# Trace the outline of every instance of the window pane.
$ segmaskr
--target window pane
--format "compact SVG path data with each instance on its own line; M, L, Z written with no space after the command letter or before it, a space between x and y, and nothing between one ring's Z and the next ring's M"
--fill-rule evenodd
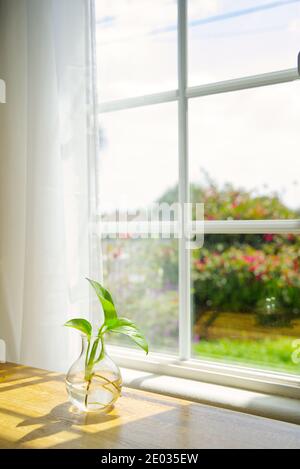
M297 98L300 90L300 82L289 83L190 100L190 173L192 184L192 197L194 202L205 202L205 219L272 219L299 218L300 200L299 176L300 172L299 148L300 142L299 124L300 102Z
M169 189L176 185L178 180L177 137L177 108L176 103L170 103L104 114L100 116L100 124L102 139L100 155L100 181L99 186L102 211L107 213L118 208L130 210L143 209L155 202ZM169 201L172 203L177 201L177 193L173 191Z
M189 85L196 85L256 74L296 67L299 49L300 33L300 5L299 0L285 0L273 2L266 0L214 0L189 0L189 67Z
M194 335L193 352L195 357L207 357L228 362L255 365L267 368L299 373L299 364L294 363L292 355L297 345L293 342L300 337L300 237L293 235L266 235L207 235L203 248L192 252L192 265L194 317Z
M168 0L96 0L96 13L97 27L96 31L98 68L99 76L99 96L102 101L118 99L148 94L176 88L177 72L177 11L176 2Z
M104 278L105 284L112 292L120 315L133 320L141 329L149 342L150 351L177 351L178 345L178 252L176 240L130 239L118 239L114 240L108 239L103 241ZM117 336L111 336L109 341L122 345L132 346L132 342L125 338Z

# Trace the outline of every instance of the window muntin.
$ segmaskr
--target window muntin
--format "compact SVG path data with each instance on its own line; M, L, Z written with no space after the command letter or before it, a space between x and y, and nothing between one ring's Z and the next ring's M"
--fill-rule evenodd
M178 266L179 276L178 288L179 294L178 300L179 312L179 356L185 359L189 359L191 355L192 344L190 339L191 319L188 306L191 290L189 289L190 263L189 261L190 253L182 249L183 243L179 242L179 262ZM183 114L185 114L188 101L190 107L195 96L203 95L202 91L194 88L182 88L185 84L179 81L179 95L184 97L179 102L179 121L178 144L179 152L178 156L180 163L179 185L183 188L182 182L184 177L186 186L187 181L184 175L187 172L189 156L188 148L183 149L183 142L187 136L188 126L182 125L184 123ZM106 103L103 107L103 103L100 99L99 106L100 112L110 110L125 109L141 105L142 104L148 105L170 101L178 101L178 92L171 89L165 93L146 95L137 103L135 97L138 93L131 94L131 97L125 93L120 96L120 102L114 102ZM222 221L217 225L218 222L208 220L205 226L205 230L210 233L239 233L248 232L253 233L258 225L251 220L246 221L247 225L247 230L238 219L233 226L228 220ZM280 72L278 76L273 74L248 80L246 84L243 81L243 89L247 88L256 87L273 83L289 82L298 78L296 69L294 67L283 76ZM180 59L179 76L183 77L186 71L184 58L188 55L185 49L184 25L187 24L185 13L185 4L192 4L183 0L179 4L179 23L181 24L178 50ZM299 233L299 221L281 220L280 225L276 225L276 229L281 233L286 233L290 232L290 222L292 222L294 230L292 234ZM267 226L274 227L272 220L264 220L263 228L267 231L262 231L261 223L258 228L258 233L271 233ZM216 90L210 90L209 94L217 93L222 93L228 91L226 83ZM179 201L184 202L185 198L184 191L179 191ZM239 89L239 80L233 85L233 89ZM199 81L197 85L202 84ZM213 138L217 138L214 134ZM198 133L201 133L199 128ZM232 83L230 87L232 90Z
M300 36L300 3L296 0L286 0L275 2L268 0L248 0L236 1L232 0L218 1L189 0L189 85L192 86L246 76L292 68L296 67Z

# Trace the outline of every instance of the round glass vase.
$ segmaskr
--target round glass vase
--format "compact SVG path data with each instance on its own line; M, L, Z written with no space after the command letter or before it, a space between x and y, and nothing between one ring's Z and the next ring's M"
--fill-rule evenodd
M89 338L83 334L82 339L82 347L80 355L70 368L66 377L66 386L70 402L76 407L82 411L88 412L108 409L119 397L121 393L122 381L120 370L117 366L106 353L101 340L97 337Z

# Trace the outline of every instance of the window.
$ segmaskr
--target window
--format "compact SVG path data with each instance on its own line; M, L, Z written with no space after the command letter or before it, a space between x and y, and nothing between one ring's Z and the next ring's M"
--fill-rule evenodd
M113 2L95 0L97 67L98 71L99 119L101 132L100 195L103 219L109 220L111 211L120 205L131 212L157 201L204 203L204 247L188 251L185 239L137 239L123 232L123 239L103 239L104 280L116 293L120 309L139 323L149 338L152 350L174 354L182 361L201 367L210 363L239 367L237 373L241 373L241 365L271 372L297 373L299 367L292 361L295 339L300 338L300 237L299 135L298 128L300 110L297 59L300 30L300 0L272 2L260 0L235 1L171 0L125 0ZM201 220L194 219L191 227L202 230ZM118 222L112 232L121 234Z

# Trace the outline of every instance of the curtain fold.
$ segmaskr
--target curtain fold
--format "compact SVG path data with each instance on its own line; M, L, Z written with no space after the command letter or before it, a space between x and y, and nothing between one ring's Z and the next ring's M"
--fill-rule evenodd
M1 0L0 37L0 77L6 81L7 93L7 103L0 108L1 191L0 286L0 336L6 343L8 360L57 371L66 370L78 344L72 333L62 325L70 317L87 317L89 309L89 295L88 286L84 279L90 273L90 237L89 228L91 193L89 172L91 160L95 155L91 153L95 136L90 126L92 109L89 103L91 87L89 28L88 2L83 0Z

